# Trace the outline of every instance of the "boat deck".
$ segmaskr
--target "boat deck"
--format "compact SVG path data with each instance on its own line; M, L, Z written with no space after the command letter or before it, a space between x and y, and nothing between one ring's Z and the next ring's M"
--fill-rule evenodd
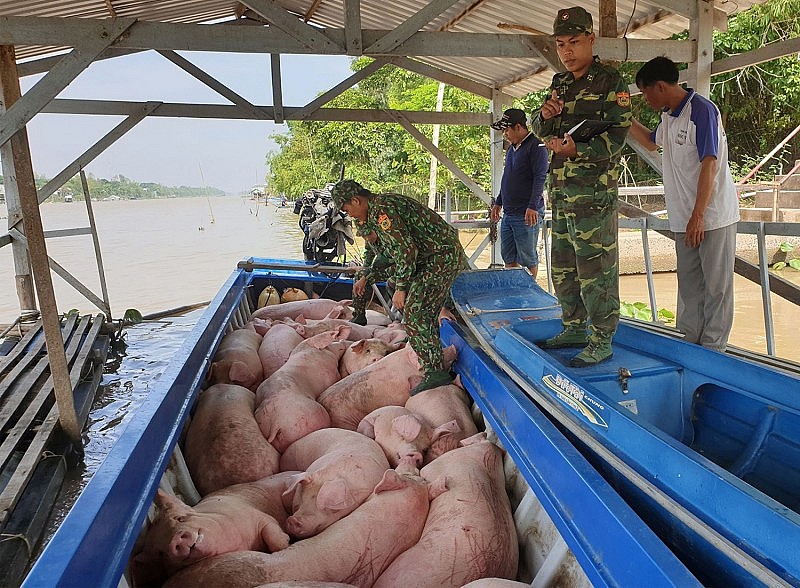
M58 424L58 413L42 328L40 320L12 347L6 345L7 354L0 356L0 525L0 565L7 580L20 579L42 535L47 518L60 489L68 463L76 457L75 450L62 433ZM79 423L84 424L102 376L108 345L108 336L101 331L105 321L102 315L70 315L62 321L62 332Z

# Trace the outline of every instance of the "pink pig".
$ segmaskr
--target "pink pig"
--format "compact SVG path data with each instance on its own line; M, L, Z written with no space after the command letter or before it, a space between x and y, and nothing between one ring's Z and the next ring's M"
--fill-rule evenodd
M429 499L445 489L440 486L430 487L419 477L387 470L367 501L346 518L338 521L316 536L296 543L284 550L271 554L248 551L227 554L205 559L175 575L165 584L165 588L206 585L221 588L256 586L269 582L290 581L341 582L365 588L370 587L397 555L408 549L418 541L428 511Z
M295 329L288 325L283 323L275 323L264 336L258 351L259 358L262 364L264 379L268 378L286 363L292 351L303 341L303 337L298 334Z
M290 444L311 432L330 426L328 411L316 401L316 397L324 390L339 379L338 363L347 346L343 341L349 332L349 327L341 327L336 331L329 331L303 341L293 350L287 362L258 387L256 399L259 405L254 415L263 435L279 452L283 452Z
M517 537L512 513L504 482L502 451L480 434L461 442L466 445L447 453L422 469L422 476L428 480L437 480L446 475L448 491L434 499L419 542L395 559L375 583L374 587L408 586L460 587L473 580L484 577L516 578L518 555Z
M223 337L213 359L209 372L209 381L213 384L219 383L240 385L253 390L263 379L263 369L258 352L262 339L261 335L248 328L243 328L232 331Z
M437 427L447 422L454 420L458 423L458 430L452 433L442 435L432 442L430 447L425 454L425 464L429 463L444 453L458 447L461 440L475 435L478 431L469 409L469 398L465 391L460 387L460 380L458 376L453 384L432 389L412 397L406 403L406 408L420 416L432 427Z
M388 406L374 410L360 421L357 431L377 441L383 450L390 464L395 468L402 458L411 458L417 467L421 467L424 453L434 441L443 435L456 433L460 431L457 422L453 420L434 429L427 424L424 420L404 407Z
M154 500L159 512L146 531L141 548L136 550L132 566L139 585L155 583L159 572L169 575L204 558L229 552L247 550L278 551L289 546L289 538L282 528L287 516L282 503L281 495L293 480L295 472L280 473L252 483L234 485L208 495L192 508L177 498L159 489Z
M389 466L381 448L376 442L355 432L338 429L323 429L311 433L290 446L281 458L282 468L288 470L305 470L304 474L297 476L294 485L288 488L284 495L284 504L291 508L292 515L287 520L287 529L293 537L308 537L316 534L353 511L368 497Z
M383 406L404 406L408 400L410 391L422 378L422 372L416 354L409 344L403 349L392 353L361 370L344 378L324 391L318 398L319 403L325 407L330 415L332 426L352 430L356 429L362 418L374 410ZM445 362L448 367L454 361L456 354L454 345L445 349Z
M197 488L203 495L233 484L256 481L278 471L279 454L263 437L253 415L255 395L247 389L240 386L225 384L218 384L202 392L196 406L195 412L187 433L184 451L186 462Z
M364 368L389 354L402 348L405 345L399 343L395 344L389 343L376 338L363 339L350 345L345 351L340 361L339 368L340 376L343 378Z
M352 318L351 300L345 300L337 302L329 299L320 298L307 300L287 302L258 309L252 314L251 318L279 320L285 318L293 319L301 314L305 317L314 319L333 318L341 318L347 320Z

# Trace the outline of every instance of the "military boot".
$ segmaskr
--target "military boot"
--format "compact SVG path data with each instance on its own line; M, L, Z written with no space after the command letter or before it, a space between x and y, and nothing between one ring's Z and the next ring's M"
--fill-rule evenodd
M354 315L350 321L351 322L355 323L355 324L363 326L367 324L367 319L364 311L360 313Z
M570 366L575 367L587 367L598 364L609 359L613 356L611 341L610 339L604 339L599 341L591 340L587 346L570 361Z
M546 349L553 349L571 347L579 347L587 345L589 341L585 324L578 326L565 326L562 331L553 337L539 342L539 347Z
M448 371L438 370L426 374L420 383L410 391L410 395L412 396L429 389L435 388L449 384L452 382L452 377Z

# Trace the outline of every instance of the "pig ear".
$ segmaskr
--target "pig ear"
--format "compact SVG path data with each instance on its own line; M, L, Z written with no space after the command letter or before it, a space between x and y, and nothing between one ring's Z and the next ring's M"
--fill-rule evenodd
M346 481L340 478L335 480L327 481L321 486L316 499L317 508L321 510L342 510L350 508L354 505L355 499L349 491Z
M159 488L156 494L154 499L156 506L160 509L166 509L172 506L175 506L178 501L177 497L170 494Z
M437 427L433 431L431 440L434 441L445 435L455 433L461 432L461 428L456 420L453 420Z
M399 474L395 470L389 469L384 472L382 480L378 483L374 489L374 493L378 494L382 492L402 489L408 486L408 480Z
M284 506L287 510L291 511L291 509L295 494L299 484L306 478L306 473L301 473L294 477L293 481L289 484L285 491L280 495Z
M353 300L351 299L347 299L339 301L339 304L345 307L352 306Z
M396 432L406 441L411 441L417 438L421 432L422 426L419 420L414 415L408 414L395 417L392 421L392 429Z
M447 479L443 474L429 484L428 488L428 492L429 500L433 500L443 493L448 490Z
M352 329L350 326L345 325L341 325L338 329L335 338L338 340L346 340L350 336Z
M356 353L362 353L365 345L365 339L362 339L355 343L354 343L350 346L350 350Z
M304 324L293 325L295 330L300 336L305 337L306 333L306 328Z
M239 384L249 385L256 379L255 375L245 362L239 361L235 361L231 363L228 376L230 381Z
M486 432L481 432L460 441L460 445L463 447L482 442L487 440Z
M324 318L331 319L336 319L340 316L341 311L340 307L337 306L332 309Z
M372 439L375 439L374 423L372 420L368 420L365 416L360 422L357 428L357 432L362 434Z

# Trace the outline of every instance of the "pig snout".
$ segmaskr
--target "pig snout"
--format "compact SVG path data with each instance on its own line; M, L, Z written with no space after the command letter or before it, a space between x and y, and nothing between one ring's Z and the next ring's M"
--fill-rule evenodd
M174 536L170 544L170 556L178 558L187 558L190 554L192 549L201 539L201 535L187 530L178 533Z
M303 525L301 521L293 515L286 518L286 528L290 535L297 536L302 533L303 529Z
M398 453L399 462L409 461L413 461L418 469L423 465L423 454L415 448L409 448L406 450Z

